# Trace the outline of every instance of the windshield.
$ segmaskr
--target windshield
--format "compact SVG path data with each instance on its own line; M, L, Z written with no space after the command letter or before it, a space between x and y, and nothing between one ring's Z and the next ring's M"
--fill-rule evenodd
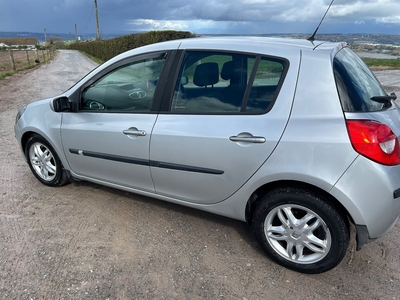
M387 96L381 85L375 76L365 64L354 52L347 48L343 48L336 56L333 63L336 82L337 87L343 110L346 112L367 112L378 111L388 107L387 105L373 101L370 97L379 96Z

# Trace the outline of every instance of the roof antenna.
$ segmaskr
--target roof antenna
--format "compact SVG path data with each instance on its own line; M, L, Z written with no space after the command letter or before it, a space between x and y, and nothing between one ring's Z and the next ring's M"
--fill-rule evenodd
M334 1L335 0L332 0L325 13L319 24L314 32L307 40L311 41L312 43L315 39L315 36L318 30L326 15Z

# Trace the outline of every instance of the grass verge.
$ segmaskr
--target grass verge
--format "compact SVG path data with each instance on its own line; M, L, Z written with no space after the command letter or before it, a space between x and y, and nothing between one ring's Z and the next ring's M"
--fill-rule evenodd
M373 70L385 70L400 69L400 59L387 59L367 58L362 58L363 61Z
M87 57L93 61L99 64L101 64L105 62L103 61L102 60L87 53L82 51L79 51L79 52Z
M57 51L54 56L50 57L46 57L47 60L43 63L36 64L31 64L20 67L15 70L9 70L4 72L0 72L0 80L4 79L6 77L11 76L21 71L23 71L35 68L43 64L45 64L54 59L57 54Z
M30 64L32 65L23 66L25 67L18 68L14 71L8 71L0 73L0 80L8 76L11 76L18 72L34 68L38 65Z

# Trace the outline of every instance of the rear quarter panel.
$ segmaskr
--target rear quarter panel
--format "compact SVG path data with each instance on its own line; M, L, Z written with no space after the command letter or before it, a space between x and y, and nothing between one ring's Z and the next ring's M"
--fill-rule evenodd
M275 180L297 180L312 184L329 191L357 156L350 143L342 110L336 88L331 61L328 54L324 51L303 51L296 92L291 115L287 127L277 148L260 171L260 176L275 177Z

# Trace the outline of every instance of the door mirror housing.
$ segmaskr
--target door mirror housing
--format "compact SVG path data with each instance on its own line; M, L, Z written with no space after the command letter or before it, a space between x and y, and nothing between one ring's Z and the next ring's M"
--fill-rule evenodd
M53 105L54 111L59 112L66 112L71 110L71 103L67 97L63 96L64 97L60 97L53 100Z
M182 85L186 85L189 81L188 76L182 76L181 79L180 84Z

